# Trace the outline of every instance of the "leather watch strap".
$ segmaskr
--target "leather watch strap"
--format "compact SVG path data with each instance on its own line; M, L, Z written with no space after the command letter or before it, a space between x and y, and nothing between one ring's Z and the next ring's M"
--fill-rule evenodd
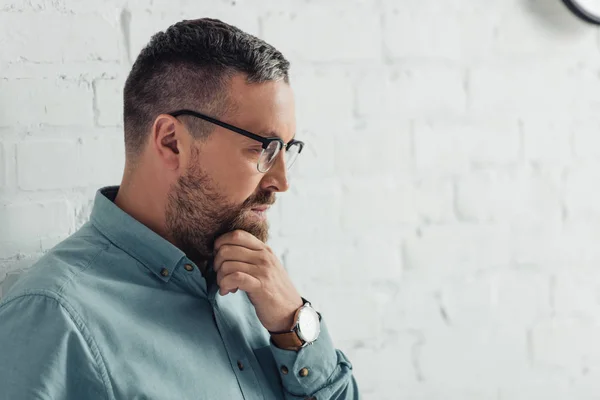
M277 333L271 334L271 338L277 347L286 350L299 350L302 346L304 342L300 339L295 331L290 332L282 333Z
M293 323L288 331L280 332L270 332L272 341L274 342L276 346L282 349L287 350L294 350L298 351L304 343L298 336L295 330L296 324L298 320L299 313L302 308L307 302L303 297L303 306L297 309L293 317Z

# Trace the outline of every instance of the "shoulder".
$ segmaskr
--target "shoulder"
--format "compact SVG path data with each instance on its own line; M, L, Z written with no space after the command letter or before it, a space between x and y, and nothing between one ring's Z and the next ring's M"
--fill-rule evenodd
M90 224L85 224L81 229L55 246L33 263L31 267L22 272L16 281L3 296L0 306L14 298L28 294L37 293L37 295L58 301L63 297L63 293L68 290L70 284L75 281L87 270L93 266L100 255L110 247L110 242L96 232Z

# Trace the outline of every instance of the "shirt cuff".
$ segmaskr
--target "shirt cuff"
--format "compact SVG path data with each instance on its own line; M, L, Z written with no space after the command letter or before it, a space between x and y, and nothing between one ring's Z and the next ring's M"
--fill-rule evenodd
M325 385L330 377L334 372L337 365L337 354L323 318L322 317L320 324L321 331L316 341L298 351L280 349L271 340L270 345L274 358L279 370L283 386L288 393L298 396L306 396L316 392Z

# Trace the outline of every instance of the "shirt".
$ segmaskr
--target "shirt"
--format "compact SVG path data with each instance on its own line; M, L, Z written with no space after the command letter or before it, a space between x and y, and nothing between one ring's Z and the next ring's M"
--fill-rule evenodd
M207 281L194 263L178 248L126 213L113 203L119 186L101 188L96 194L90 218L83 226L40 258L8 291L0 303L0 398L13 400L28 399L67 399L71 400L122 399L223 399L231 400L284 399L358 399L359 395L351 364L342 352L335 349L322 317L320 335L314 343L297 351L280 349L274 345L267 330L262 326L246 294L242 291L221 297L216 284Z

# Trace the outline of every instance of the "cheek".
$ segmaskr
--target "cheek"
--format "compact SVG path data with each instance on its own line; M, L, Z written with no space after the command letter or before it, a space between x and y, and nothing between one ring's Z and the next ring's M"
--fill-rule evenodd
M221 195L227 199L227 202L234 204L241 204L256 192L261 180L262 176L257 170L255 166L253 167L242 160L238 162L222 158L211 163L210 168L211 175Z

